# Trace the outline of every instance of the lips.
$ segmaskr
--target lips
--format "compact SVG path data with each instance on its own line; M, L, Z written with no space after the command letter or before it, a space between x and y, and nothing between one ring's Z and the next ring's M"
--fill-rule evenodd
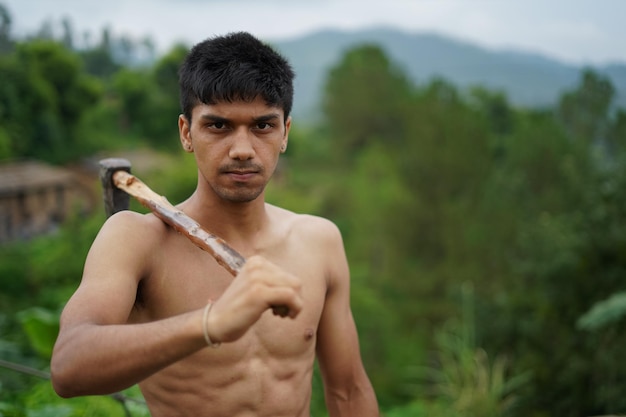
M229 174L242 175L253 174L258 173L258 171L252 170L231 170L233 171L228 171Z
M251 172L247 173L239 173L233 172L229 174L232 178L238 181L244 181L248 180L255 175L255 174Z
M233 180L237 182L245 182L250 180L254 177L259 173L259 171L253 170L232 170L230 171L226 171L225 174Z
M226 165L222 166L219 170L220 174L224 175L236 182L246 182L251 180L263 172L262 166L253 163L247 162L237 164L233 163Z
M239 163L237 164L233 163L226 165L222 166L218 171L223 174L234 175L244 175L257 174L262 172L262 167L256 164L248 162L249 163Z

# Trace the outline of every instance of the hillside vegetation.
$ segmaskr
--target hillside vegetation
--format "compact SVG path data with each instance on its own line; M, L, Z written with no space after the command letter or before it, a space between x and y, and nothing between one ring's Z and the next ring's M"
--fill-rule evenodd
M389 28L376 28L371 30L348 31L331 30L312 33L295 39L275 42L276 47L289 57L299 75L296 80L297 88L294 115L307 124L312 116L318 116L318 106L322 99L323 87L328 70L339 62L347 50L363 44L377 45L384 49L389 58L396 63L413 83L426 84L438 78L443 78L454 84L460 94L468 94L473 87L481 86L492 91L506 94L512 105L521 107L550 108L555 106L563 93L576 87L581 71L586 68L562 62L548 56L511 50L489 50L460 40L429 33L409 33ZM626 107L626 63L614 63L588 68L611 81L615 89L614 104Z

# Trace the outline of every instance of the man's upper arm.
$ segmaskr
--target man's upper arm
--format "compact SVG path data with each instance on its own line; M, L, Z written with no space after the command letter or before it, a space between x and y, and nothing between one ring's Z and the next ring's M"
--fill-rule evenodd
M141 215L130 212L120 212L107 220L94 241L86 259L82 280L77 290L68 302L63 312L61 320L62 327L84 323L103 324L118 324L126 322L135 302L138 283L144 271L145 235L136 232Z
M357 332L350 308L350 287L349 270L341 236L338 229L333 225L329 228L326 247L328 264L327 277L327 291L324 309L319 323L317 353L320 366L326 385L331 388L342 389L359 381L363 372Z
M317 354L324 385L326 403L330 417L378 417L379 413L376 396L362 363L357 332L350 308L350 293L349 270L341 236L334 224L328 235L328 240L325 245L328 262L327 278L328 284L325 303L318 329Z

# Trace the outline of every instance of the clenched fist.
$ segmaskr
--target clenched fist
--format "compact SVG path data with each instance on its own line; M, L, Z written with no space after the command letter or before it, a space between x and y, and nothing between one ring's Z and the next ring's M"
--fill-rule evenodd
M253 256L248 259L238 275L218 300L214 302L207 322L207 329L211 340L218 342L232 342L243 336L246 332L261 316L266 310L271 308L275 314L285 317L295 318L301 310L303 305L301 294L301 282L299 278L287 272L268 260L260 256Z

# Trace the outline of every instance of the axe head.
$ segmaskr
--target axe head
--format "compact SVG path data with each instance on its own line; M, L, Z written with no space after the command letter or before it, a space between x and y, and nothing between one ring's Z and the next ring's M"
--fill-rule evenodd
M129 209L130 200L130 196L125 192L115 186L112 176L117 171L122 170L130 173L131 165L128 160L120 158L108 158L99 161L100 169L100 178L103 189L103 197L106 216L109 217L116 212Z

